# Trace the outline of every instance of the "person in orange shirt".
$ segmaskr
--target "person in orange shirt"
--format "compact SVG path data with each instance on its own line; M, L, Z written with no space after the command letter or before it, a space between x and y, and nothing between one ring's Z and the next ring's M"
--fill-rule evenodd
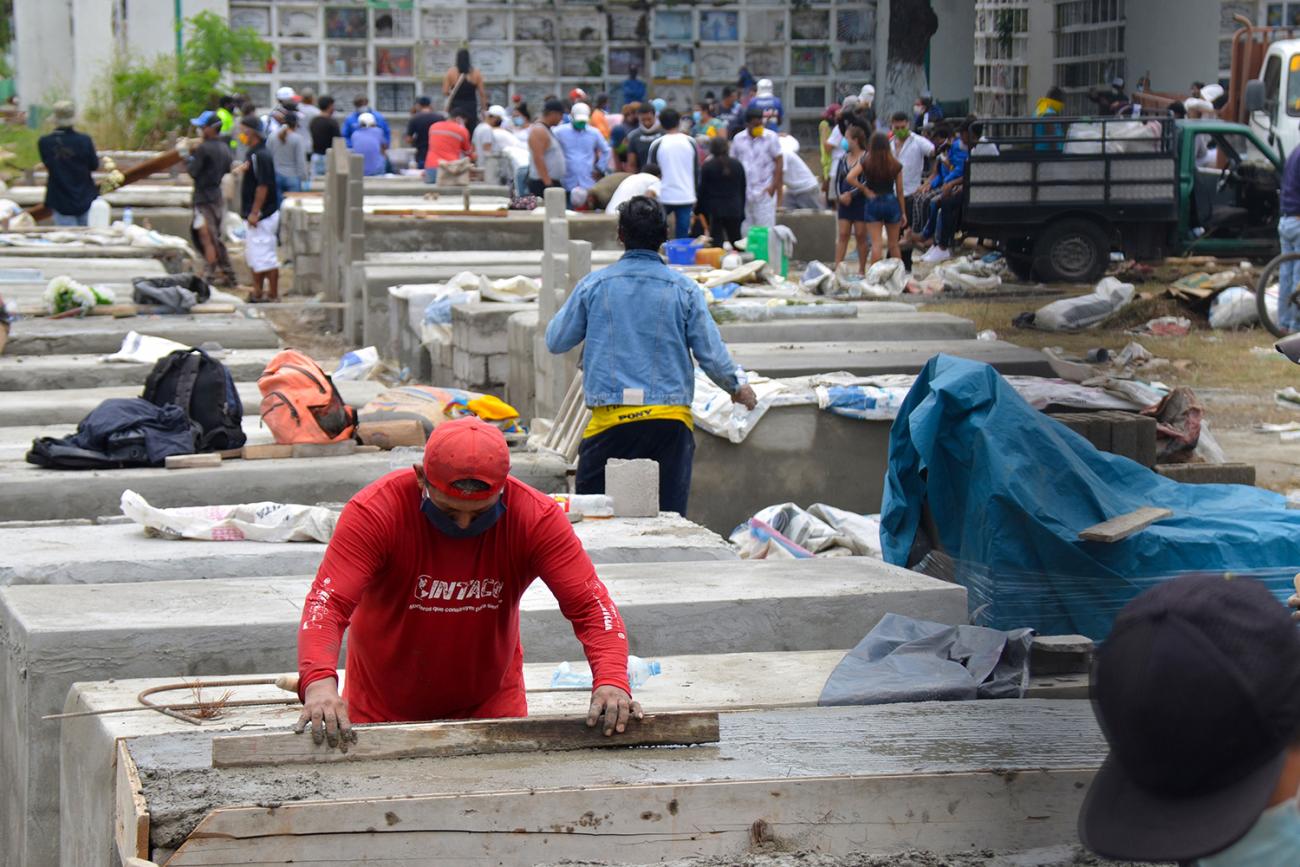
M449 119L432 124L429 129L429 141L424 170L426 183L437 183L437 168L444 162L453 162L463 157L473 158L474 154L467 126L468 121L463 112L454 111Z
M608 115L609 94L601 93L596 96L594 107L590 121L591 126L600 132L607 142L611 139L611 126Z

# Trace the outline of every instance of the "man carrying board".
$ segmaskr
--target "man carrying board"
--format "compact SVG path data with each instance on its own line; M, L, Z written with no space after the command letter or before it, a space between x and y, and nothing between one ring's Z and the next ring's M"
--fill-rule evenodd
M310 725L314 740L347 749L353 723L527 716L519 628L521 596L536 576L545 581L582 644L594 676L587 724L594 727L603 716L603 733L623 732L630 718L642 719L642 709L631 697L627 674L628 643L622 618L557 502L510 476L510 451L500 430L473 417L439 425L427 442L422 464L384 476L353 497L344 510L305 603L299 636L299 693L305 707L294 730L301 733ZM336 665L344 630L349 631L344 692L339 694Z

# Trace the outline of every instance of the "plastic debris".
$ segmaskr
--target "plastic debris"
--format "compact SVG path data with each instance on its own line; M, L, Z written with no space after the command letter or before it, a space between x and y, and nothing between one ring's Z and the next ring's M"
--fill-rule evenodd
M379 363L379 356L377 350L374 346L368 346L361 349L347 352L342 356L338 367L331 376L336 381L357 381L367 379Z
M1039 329L1053 331L1077 331L1093 327L1100 324L1130 304L1134 296L1134 286L1111 277L1106 277L1100 280L1091 294L1051 302L1033 314L1032 326Z
M1133 334L1156 336L1185 336L1190 332L1192 324L1190 319L1183 317L1165 316L1153 319L1129 332Z

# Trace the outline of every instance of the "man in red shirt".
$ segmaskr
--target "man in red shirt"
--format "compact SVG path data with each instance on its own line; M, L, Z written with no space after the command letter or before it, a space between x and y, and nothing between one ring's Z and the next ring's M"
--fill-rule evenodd
M631 699L627 673L628 640L621 617L560 507L549 497L508 476L510 457L503 434L495 427L472 417L440 425L427 442L422 465L388 474L360 491L345 507L305 603L299 636L299 692L304 708L294 730L300 733L310 724L315 741L347 747L353 723L527 716L518 607L525 589L538 576L545 581L583 646L594 676L587 724L594 727L603 715L605 735L623 731L630 717L642 718L641 706ZM344 693L339 696L336 666L344 630L349 630Z
M473 158L474 153L465 117L459 113L453 112L450 118L433 124L429 127L427 152L424 167L424 178L427 183L437 183L438 168L444 163L452 163L463 158Z

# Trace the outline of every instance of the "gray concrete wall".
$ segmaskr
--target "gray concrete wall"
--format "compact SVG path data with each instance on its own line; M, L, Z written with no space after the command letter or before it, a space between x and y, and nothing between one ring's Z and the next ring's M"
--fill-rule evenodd
M58 355L117 352L128 332L133 331L146 335L162 337L192 346L211 341L228 349L256 349L279 346L279 340L274 330L265 320L248 318L239 315L201 314L202 315L113 318L105 316L71 320L25 319L13 324L6 349L6 355Z
M1130 2L1125 5L1126 88L1133 91L1139 78L1150 71L1152 91L1187 93L1193 80L1209 83L1217 80L1220 32L1221 0L1181 0L1176 4L1153 2Z
M760 509L791 501L805 508L816 501L863 514L879 513L888 453L889 421L862 421L838 416L811 406L770 408L743 443L737 444L697 429L688 517L724 536Z
M971 100L973 96L974 76L974 48L975 0L932 0L931 5L938 17L939 26L930 43L930 89L938 101Z

